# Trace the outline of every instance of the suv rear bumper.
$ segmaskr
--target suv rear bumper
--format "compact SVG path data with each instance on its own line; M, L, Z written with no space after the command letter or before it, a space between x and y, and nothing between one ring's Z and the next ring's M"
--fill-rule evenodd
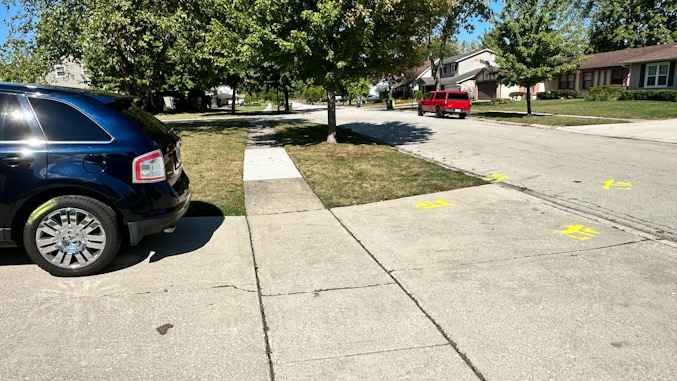
M127 223L129 231L130 245L133 246L137 245L143 237L154 234L159 233L182 217L188 210L190 203L190 195L188 195L184 205L176 211L170 214L135 222L131 222Z

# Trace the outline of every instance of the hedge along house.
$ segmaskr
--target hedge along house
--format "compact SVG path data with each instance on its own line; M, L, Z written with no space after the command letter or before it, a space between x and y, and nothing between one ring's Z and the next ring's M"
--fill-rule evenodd
M675 88L674 79L671 85L667 85L670 71L670 61L674 71L674 62L677 58L677 43L673 43L592 54L590 59L583 61L575 73L564 74L550 81L545 82L545 91L560 90L566 89L577 91L583 96L587 96L591 87L610 85L621 85L633 89L642 89ZM655 84L649 87L645 85L648 81ZM646 72L641 72L643 64ZM659 81L665 84L657 85ZM648 72L654 73L649 77Z

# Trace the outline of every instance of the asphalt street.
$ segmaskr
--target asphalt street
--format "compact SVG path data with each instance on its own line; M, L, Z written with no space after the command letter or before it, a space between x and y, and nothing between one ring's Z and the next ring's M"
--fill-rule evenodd
M339 125L390 144L401 150L483 177L519 188L525 188L533 194L570 208L599 216L662 238L677 241L677 179L674 170L677 166L677 120L655 121L627 125L632 134L624 134L622 125L614 125L616 129L603 125L560 129L530 127L470 119L461 120L454 116L437 119L431 113L419 117L415 112L399 111L376 111L363 108L339 107L336 117ZM304 117L312 121L326 123L326 111L317 110Z

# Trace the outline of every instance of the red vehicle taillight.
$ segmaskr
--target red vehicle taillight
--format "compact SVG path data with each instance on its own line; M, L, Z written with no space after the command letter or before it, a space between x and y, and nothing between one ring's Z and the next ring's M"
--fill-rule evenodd
M132 165L133 179L133 183L153 183L162 181L166 179L163 156L161 150L158 149L137 157L133 161Z

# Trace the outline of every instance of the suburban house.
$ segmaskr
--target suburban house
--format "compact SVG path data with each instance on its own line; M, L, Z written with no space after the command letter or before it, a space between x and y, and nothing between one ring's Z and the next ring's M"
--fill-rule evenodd
M485 49L473 52L461 54L444 59L442 65L441 84L443 90L460 90L468 92L474 98L480 100L489 100L495 98L509 98L509 93L519 91L519 87L499 84L486 67L485 62L494 63L494 53L488 49ZM416 79L413 84L416 89L425 92L435 90L435 83L434 76L429 66L427 70L423 71Z
M564 89L570 89L580 92L582 97L588 95L591 87L616 84L626 86L629 90L646 89L677 89L677 85L674 80L675 63L677 59L677 43L657 45L592 54L591 59L583 61L575 73L561 75L556 79L545 82L545 91Z
M90 77L85 72L85 68L82 62L72 59L64 59L61 63L54 66L54 70L48 73L45 77L46 82L51 85L64 87L77 88L88 88L89 86Z

